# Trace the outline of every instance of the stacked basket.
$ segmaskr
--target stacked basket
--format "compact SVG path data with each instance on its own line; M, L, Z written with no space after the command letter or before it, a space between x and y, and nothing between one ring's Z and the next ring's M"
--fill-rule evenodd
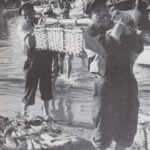
M64 50L69 53L71 53L75 55L77 55L81 53L82 53L82 51L84 47L83 47L84 45L83 32L81 28L77 28L73 29L65 29L64 32Z
M83 32L82 28L76 28L66 29L58 27L36 27L34 33L35 33L36 45L36 49L39 50L45 50L61 52L70 53L68 54L78 55L82 53L84 47L84 43Z

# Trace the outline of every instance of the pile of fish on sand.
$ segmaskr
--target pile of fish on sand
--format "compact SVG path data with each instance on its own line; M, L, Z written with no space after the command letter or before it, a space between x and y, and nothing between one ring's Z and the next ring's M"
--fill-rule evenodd
M79 138L78 138L74 136L64 135L62 132L61 126L57 124L51 119L44 119L43 117L39 116L35 116L32 118L26 117L20 116L22 115L17 115L14 119L10 119L6 117L0 116L0 150L51 150L78 150L82 148L80 144L78 147L74 146L79 144Z
M0 150L95 150L91 143L91 142L88 141L79 137L70 135L63 133L63 131L60 125L56 123L50 118L44 118L40 116L29 117L27 116L22 116L18 113L15 118L11 118L0 116ZM150 150L150 116L142 115L140 112L138 127L134 142L131 149L134 150Z

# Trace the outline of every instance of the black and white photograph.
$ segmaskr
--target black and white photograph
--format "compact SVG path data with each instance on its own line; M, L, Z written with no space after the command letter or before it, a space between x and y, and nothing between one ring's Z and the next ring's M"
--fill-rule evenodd
M150 0L0 0L0 150L150 150Z

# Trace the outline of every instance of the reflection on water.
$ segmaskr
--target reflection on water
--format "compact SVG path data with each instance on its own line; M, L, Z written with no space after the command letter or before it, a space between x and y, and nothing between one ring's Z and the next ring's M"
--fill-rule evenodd
M23 64L25 57L22 52L19 40L17 36L17 25L19 19L15 13L10 14L0 18L0 115L12 116L16 114L14 113L21 110L21 99L23 95L24 89L24 77L22 69ZM71 76L69 80L63 75L59 77L56 83L56 88L57 92L54 93L55 99L52 103L53 109L53 113L55 113L57 119L64 121L75 122L82 122L91 123L91 110L92 104L93 86L94 76L87 72L87 60L82 60L79 58L74 58L73 63L73 70ZM148 113L150 106L150 99L149 101L150 93L150 68L141 66L136 66L135 69L136 76L138 80L139 86L139 95L141 103L141 108L144 112ZM36 114L42 114L40 95L38 91L36 96L37 100L35 105L31 107L29 111Z

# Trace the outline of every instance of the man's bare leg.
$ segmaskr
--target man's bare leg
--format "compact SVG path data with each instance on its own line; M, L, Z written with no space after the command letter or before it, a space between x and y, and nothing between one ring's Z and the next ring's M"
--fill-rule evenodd
M43 108L44 112L43 115L49 117L50 116L49 107L49 101L43 101L43 106L44 110Z
M27 115L27 110L29 106L27 103L23 103L22 106L22 115Z
M64 59L61 58L60 61L60 65L59 63L60 69L60 74L63 74L64 66Z
M70 78L71 71L72 69L72 62L73 56L70 56L69 54L67 61L67 77Z
M52 79L52 86L53 90L55 87L55 85L57 78L55 75Z
M50 114L52 118L55 118L55 109L56 111L55 104L55 99L52 99L50 105Z

